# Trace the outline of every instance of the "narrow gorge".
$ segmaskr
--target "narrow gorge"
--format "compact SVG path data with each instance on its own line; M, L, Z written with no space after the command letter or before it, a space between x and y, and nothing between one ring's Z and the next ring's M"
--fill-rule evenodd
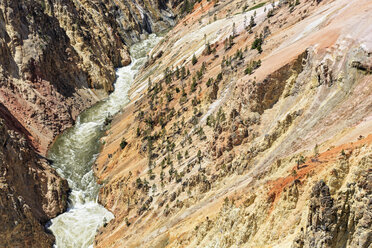
M1 186L1 222L4 224L0 233L0 247L51 247L56 240L49 229L49 220L77 205L84 202L94 202L97 189L92 172L88 173L99 148L99 141L95 139L101 135L104 130L101 121L103 115L114 114L126 103L125 92L129 86L131 78L139 65L132 61L129 46L136 44L153 32L162 32L175 23L171 5L156 1L137 1L119 3L112 1L78 1L29 0L25 1L0 1L1 80L0 87L0 111L2 148L0 152ZM91 183L83 186L92 189L84 195L76 196L76 188L80 189L69 176L74 175L60 169L70 162L62 159L56 150L67 150L65 138L79 128L81 118L80 113L94 105L102 111L101 117L94 116L92 122L97 121L96 126L86 130L89 142L74 143L73 151L63 155L68 157L70 161L80 156L75 162L84 167L75 170L75 179L88 174L81 184ZM83 237L72 243L81 247L91 245L97 226L91 226L85 241ZM134 58L142 62L141 57L154 44L150 44L139 51L134 50ZM132 70L115 72L116 68L131 64ZM49 155L50 159L46 158L47 151L53 142L55 143ZM120 83L113 94L115 81L118 76ZM66 133L55 142L53 140L67 128ZM99 226L103 220L93 220L93 225ZM95 209L107 214L103 207ZM110 94L110 98L99 104ZM94 110L90 110L91 115L95 115ZM86 115L90 111L85 111L82 116ZM148 41L156 42L153 38ZM78 154L87 151L87 154Z
M232 0L92 0L32 0L16 1L0 0L0 222L0 247L156 247L212 247L371 248L372 238L372 2L368 0L282 0L276 1Z
M82 113L78 118L74 127L66 131L58 138L49 151L49 157L53 162L52 168L55 168L59 175L67 179L71 189L69 201L69 211L60 215L52 220L50 228L56 237L56 243L57 247L87 247L93 244L94 237L97 229L115 217L96 202L99 187L97 183L92 170L92 166L99 152L101 146L100 139L108 125L111 117L127 104L129 100L127 94L134 77L138 70L145 62L147 52L157 43L158 39L155 35L151 35L148 39L136 44L131 47L131 56L132 61L131 65L117 70L117 78L114 92L105 100L95 105Z

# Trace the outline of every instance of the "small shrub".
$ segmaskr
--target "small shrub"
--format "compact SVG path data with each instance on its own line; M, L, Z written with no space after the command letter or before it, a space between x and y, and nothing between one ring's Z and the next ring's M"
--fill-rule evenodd
M194 76L193 81L191 85L191 92L194 92L196 89L197 84L196 79Z
M205 50L207 55L209 55L213 52L212 51L211 47L208 41L206 45L206 50Z
M211 83L212 85L213 79L211 78L210 77L206 83L207 87L210 87Z
M247 66L247 67L244 72L245 72L246 75L250 75L254 72L253 71L251 66Z
M222 73L223 72L220 72L217 77L216 80L217 83L221 81L223 76Z
M192 65L195 65L198 61L195 55L195 53L192 58Z
M263 40L260 36L259 38L257 37L252 44L251 49L254 50L252 49L257 49L260 54L262 51L262 47L261 47L263 43Z
M256 24L254 20L254 18L255 17L251 16L250 23L249 27L252 28L255 26L256 26Z
M123 138L120 144L121 149L124 149L128 144L125 138Z

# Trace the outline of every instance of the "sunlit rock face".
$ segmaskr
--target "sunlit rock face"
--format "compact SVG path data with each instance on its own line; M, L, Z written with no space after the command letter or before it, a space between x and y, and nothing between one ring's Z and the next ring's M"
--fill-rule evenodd
M171 30L149 55L150 60L135 80L132 92L132 102L113 121L94 169L99 181L105 182L99 193L99 202L114 214L115 218L100 230L95 240L97 247L329 247L368 247L371 235L370 207L371 191L370 185L372 144L371 30L371 1L326 0L320 1L279 1L274 4L262 1L195 1L194 8ZM127 142L125 148L120 147L123 140Z
M0 53L2 58L0 62L0 89L1 101L26 128L31 134L33 138L33 145L38 148L40 152L44 153L54 137L67 127L71 126L79 113L113 91L113 83L115 79L115 68L127 65L131 62L128 46L146 37L149 33L162 31L174 24L175 17L172 11L172 4L159 1L120 1L81 1L34 0L30 1L1 1L0 6Z
M53 159L58 172L68 179L71 190L71 210L53 219L51 229L54 233L58 244L70 246L127 247L368 247L371 239L371 228L372 90L372 35L371 16L372 2L368 0L263 1L219 0L129 1L35 0L35 1L0 1L0 51L2 56L0 90L4 121L13 116L19 123L6 125L20 133L43 154L57 134L76 123L67 140L76 146L68 150L64 145ZM60 180L49 203L42 204L45 215L38 213L33 201L25 196L14 198L9 196L29 191L19 186L8 166L3 166L3 182L5 193L0 198L5 207L1 216L26 216L25 223L36 230L32 236L25 226L27 242L39 241L40 245L50 246L54 239L38 227L66 207L62 196L66 185ZM128 47L153 32L162 32L176 21L173 12L181 12L176 24L149 54L143 68L129 75L133 83L130 90L116 91L114 67L127 65L131 60ZM4 158L22 154L23 148L11 149L11 139L4 133ZM50 199L48 195L37 189L48 182L41 173L32 199ZM113 97L99 104L78 119L79 113L106 96L113 91ZM66 231L75 222L82 233ZM13 228L13 222L6 218L5 233ZM142 57L146 57L146 49L137 49ZM117 71L120 78L125 74L125 68ZM119 115L106 120L107 113ZM94 175L103 186L98 188ZM22 182L27 184L30 179L24 177ZM134 63L126 69L136 68Z
M77 116L84 110L105 97L114 90L113 84L116 78L115 68L127 65L131 62L128 46L146 38L149 33L161 32L173 25L175 17L171 10L178 5L162 1L97 1L63 0L29 0L23 1L1 0L0 8L0 117L9 121L1 125L1 192L1 215L0 246L50 247L54 241L53 235L44 231L44 224L49 220L65 210L67 185L50 167L50 163L42 157L46 155L48 148L56 136L75 123Z

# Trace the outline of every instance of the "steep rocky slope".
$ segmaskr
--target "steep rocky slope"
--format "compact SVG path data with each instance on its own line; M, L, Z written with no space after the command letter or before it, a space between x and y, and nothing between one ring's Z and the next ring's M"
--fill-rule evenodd
M43 157L54 138L64 130L72 125L79 113L106 96L112 91L115 78L115 68L130 64L130 56L127 47L152 32L161 32L173 25L175 17L172 11L179 4L173 1L169 2L148 0L136 1L27 0L23 1L3 0L0 4L0 129L0 169L1 185L0 208L1 214L0 247L51 247L55 238L44 230L46 222L66 209L66 205L68 186L66 181L60 178L50 166L50 162Z
M370 1L329 0L325 1L280 1L274 4L264 4L242 1L201 1L163 40L153 51L146 66L138 76L132 90L132 102L114 119L104 140L105 145L97 161L95 173L105 184L100 193L100 202L115 214L115 219L101 229L95 240L98 247L370 247L372 237L371 226L372 85L371 64L372 45L371 40L372 5Z
M66 202L68 189L67 181L60 178L54 170L50 168L50 163L44 158L37 154L33 147L30 146L26 138L22 133L24 132L22 125L13 117L10 114L4 106L0 104L0 143L1 147L0 154L0 215L1 219L0 238L0 247L51 247L54 241L53 235L46 233L44 226L49 219L54 217L63 212L67 206Z
M79 113L113 90L113 83L115 79L115 68L129 64L130 60L127 45L139 40L141 35L151 32L160 32L173 24L175 17L172 13L172 7L161 1L78 1L66 0L62 1L46 0L5 1L0 2L0 19L1 83L0 89L1 101L25 127L31 135L34 146L44 153L55 136L72 124Z

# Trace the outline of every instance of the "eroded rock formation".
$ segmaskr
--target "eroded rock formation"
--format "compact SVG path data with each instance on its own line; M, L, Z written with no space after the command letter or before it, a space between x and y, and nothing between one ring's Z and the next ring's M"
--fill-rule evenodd
M150 54L150 60L135 81L131 103L114 121L104 140L105 144L94 171L101 182L105 182L99 197L100 202L115 214L115 218L98 232L95 243L97 247L331 247L368 247L371 235L370 192L366 182L370 176L372 134L372 97L370 66L372 46L369 26L360 24L370 22L372 5L369 1L353 2L342 0L314 1L279 1L276 5L238 1L199 1L193 8ZM120 141L125 139L128 144L123 150L120 146Z
M115 68L130 64L130 57L127 46L139 40L142 35L153 32L161 32L173 24L175 17L172 13L172 7L161 1L126 1L122 2L110 1L98 1L44 0L10 1L5 0L0 3L0 36L1 74L0 91L1 101L24 126L32 134L34 146L44 153L54 137L66 128L73 124L74 120L79 113L112 91L115 78Z
M2 0L0 4L0 113L1 120L0 141L1 215L0 246L51 247L54 239L52 235L45 232L44 226L47 221L65 210L68 186L66 181L60 178L50 167L50 162L43 157L54 138L64 130L72 125L79 113L104 97L113 90L113 84L116 78L115 68L127 65L131 62L128 46L146 37L148 33L161 32L173 25L175 17L171 10L179 4L175 2L149 0L137 1L32 0L20 1Z
M38 154L35 150L28 142L25 136L19 132L22 128L21 124L9 115L4 116L5 109L2 107L0 123L0 143L1 147L0 154L0 215L1 219L0 236L0 246L5 247L51 247L54 241L54 237L50 233L46 233L44 225L52 218L66 210L67 202L66 204L68 188L67 181L60 178L54 170L50 166L50 162Z
M372 241L372 232L370 229L372 221L371 205L372 193L372 175L371 168L365 171L361 171L360 177L356 183L349 183L346 189L341 191L337 194L338 199L335 199L331 196L329 188L324 181L320 181L314 185L311 195L306 231L302 230L299 236L291 247L359 247L368 248Z

